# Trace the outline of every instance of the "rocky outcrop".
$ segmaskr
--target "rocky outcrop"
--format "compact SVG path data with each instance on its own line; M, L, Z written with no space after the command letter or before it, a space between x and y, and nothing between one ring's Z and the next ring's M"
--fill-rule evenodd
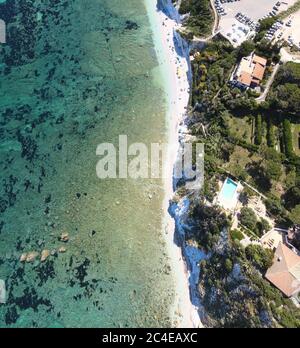
M173 0L158 0L157 2L157 6L159 10L163 11L168 17L174 20L179 23L180 21L180 16L177 9L174 5L172 1ZM177 5L177 2L176 3Z
M183 197L176 203L171 204L170 209L170 213L175 221L175 229L176 243L181 246L183 256L185 260L186 265L189 272L189 284L191 300L192 304L197 308L201 321L204 315L204 310L201 301L201 297L198 288L199 279L200 273L200 269L199 265L201 261L207 258L207 256L203 251L199 249L197 245L191 243L186 240L186 232L190 229L189 222L189 218L190 202L188 197Z

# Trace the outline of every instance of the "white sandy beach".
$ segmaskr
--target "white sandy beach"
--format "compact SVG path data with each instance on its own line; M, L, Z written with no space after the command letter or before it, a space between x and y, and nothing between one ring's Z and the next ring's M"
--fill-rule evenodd
M189 90L190 86L188 78L189 64L188 49L185 50L185 55L181 56L177 54L174 40L174 31L179 25L176 21L169 18L162 12L156 10L157 0L145 0L154 34L155 46L160 64L162 73L164 77L167 96L169 105L167 114L168 122L168 163L165 164L165 198L164 203L165 217L164 226L166 233L168 249L172 264L172 269L175 277L176 287L176 297L173 312L175 326L183 328L197 328L202 326L197 309L191 302L187 268L182 256L181 248L174 243L175 221L168 213L169 201L173 196L173 169L176 159L179 146L179 136L183 120L189 100ZM170 0L166 0L174 18L175 14ZM177 49L182 50L181 43Z

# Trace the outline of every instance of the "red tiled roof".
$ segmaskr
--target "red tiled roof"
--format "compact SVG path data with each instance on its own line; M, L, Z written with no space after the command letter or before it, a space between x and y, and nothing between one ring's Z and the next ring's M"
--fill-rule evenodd
M250 74L245 72L242 72L238 78L238 81L243 84L247 86L250 86L252 81L252 78Z
M273 264L268 270L265 276L268 280L284 293L288 298L300 291L300 257L281 242L278 246L275 253Z
M265 67L260 64L256 63L254 69L252 73L253 78L255 78L261 81L263 78L265 71Z
M240 76L238 76L237 81L249 87L252 85L250 84L256 85L258 86L263 79L264 74L266 69L267 60L265 58L258 56L254 54L252 57L251 62L251 66L253 66L253 71L251 72L241 71Z
M266 67L267 63L267 59L264 58L254 54L253 57L252 61L255 63L257 63L265 67Z

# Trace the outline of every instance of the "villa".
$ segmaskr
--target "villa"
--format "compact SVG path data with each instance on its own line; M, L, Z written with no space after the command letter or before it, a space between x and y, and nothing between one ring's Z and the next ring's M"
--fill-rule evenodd
M285 296L290 297L298 294L300 290L300 256L299 256L287 247L287 246L280 242L275 252L273 264L268 270L265 276L269 281L281 291L282 291Z
M231 80L232 84L238 87L245 88L255 88L259 87L264 76L267 64L267 60L264 58L252 53L250 56L242 58L240 63L232 75Z

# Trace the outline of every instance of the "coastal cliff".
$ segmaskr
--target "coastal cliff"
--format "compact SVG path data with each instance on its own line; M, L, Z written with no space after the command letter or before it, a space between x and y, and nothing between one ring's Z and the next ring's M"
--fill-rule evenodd
M180 22L180 16L177 7L179 3L179 1L178 0L174 1L170 0L157 0L157 8L162 11L167 15L178 23Z

